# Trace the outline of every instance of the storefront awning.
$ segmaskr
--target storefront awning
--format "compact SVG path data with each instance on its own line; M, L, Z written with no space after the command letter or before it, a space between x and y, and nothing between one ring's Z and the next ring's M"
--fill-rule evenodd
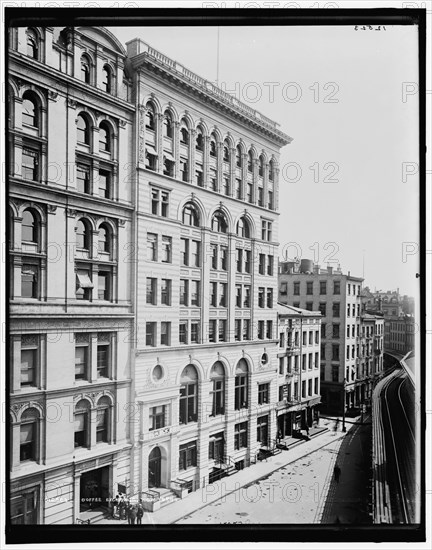
M77 273L77 277L78 283L81 288L93 288L94 286L91 280L87 274L81 274Z
M151 155L154 156L158 156L157 152L156 151L153 147L149 146L146 147L146 152Z

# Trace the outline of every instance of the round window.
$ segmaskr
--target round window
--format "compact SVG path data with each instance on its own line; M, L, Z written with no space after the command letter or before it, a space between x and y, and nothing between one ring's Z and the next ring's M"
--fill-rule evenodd
M152 373L152 377L155 382L160 381L163 377L163 373L164 375L163 368L162 369L161 365L156 365L153 370Z
M265 353L264 353L261 358L261 362L263 365L268 363L268 355Z

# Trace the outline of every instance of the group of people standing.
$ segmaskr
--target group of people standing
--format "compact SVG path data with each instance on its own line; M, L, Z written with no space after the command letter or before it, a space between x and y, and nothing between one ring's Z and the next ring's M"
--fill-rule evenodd
M141 498L137 504L132 504L129 499L125 498L125 496L121 494L117 494L113 500L112 517L115 519L123 520L128 519L128 524L133 525L135 524L140 525L142 524L142 520L144 513L144 509Z

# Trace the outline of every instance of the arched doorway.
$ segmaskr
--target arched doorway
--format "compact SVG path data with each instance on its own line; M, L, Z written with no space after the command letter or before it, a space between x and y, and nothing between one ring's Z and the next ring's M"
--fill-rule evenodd
M149 488L156 488L161 487L161 452L159 447L155 447L151 452L149 456L148 471L148 482Z

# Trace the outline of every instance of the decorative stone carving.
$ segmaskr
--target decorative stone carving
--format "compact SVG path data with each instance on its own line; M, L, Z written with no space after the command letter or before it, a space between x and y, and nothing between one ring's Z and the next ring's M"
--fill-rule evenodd
M77 101L71 98L68 98L67 101L67 106L73 109L76 109L77 105Z
M122 119L119 119L119 124L120 128L125 128L127 123L126 120Z
M55 214L57 210L57 205L54 205L48 204L47 207L48 214Z
M50 101L56 102L58 98L58 92L52 90L48 90L48 97Z
M145 109L141 109L143 110L140 110L139 119L139 162L144 164L145 160Z
M67 217L71 218L75 218L77 216L78 212L76 209L67 208L66 211L66 213Z

